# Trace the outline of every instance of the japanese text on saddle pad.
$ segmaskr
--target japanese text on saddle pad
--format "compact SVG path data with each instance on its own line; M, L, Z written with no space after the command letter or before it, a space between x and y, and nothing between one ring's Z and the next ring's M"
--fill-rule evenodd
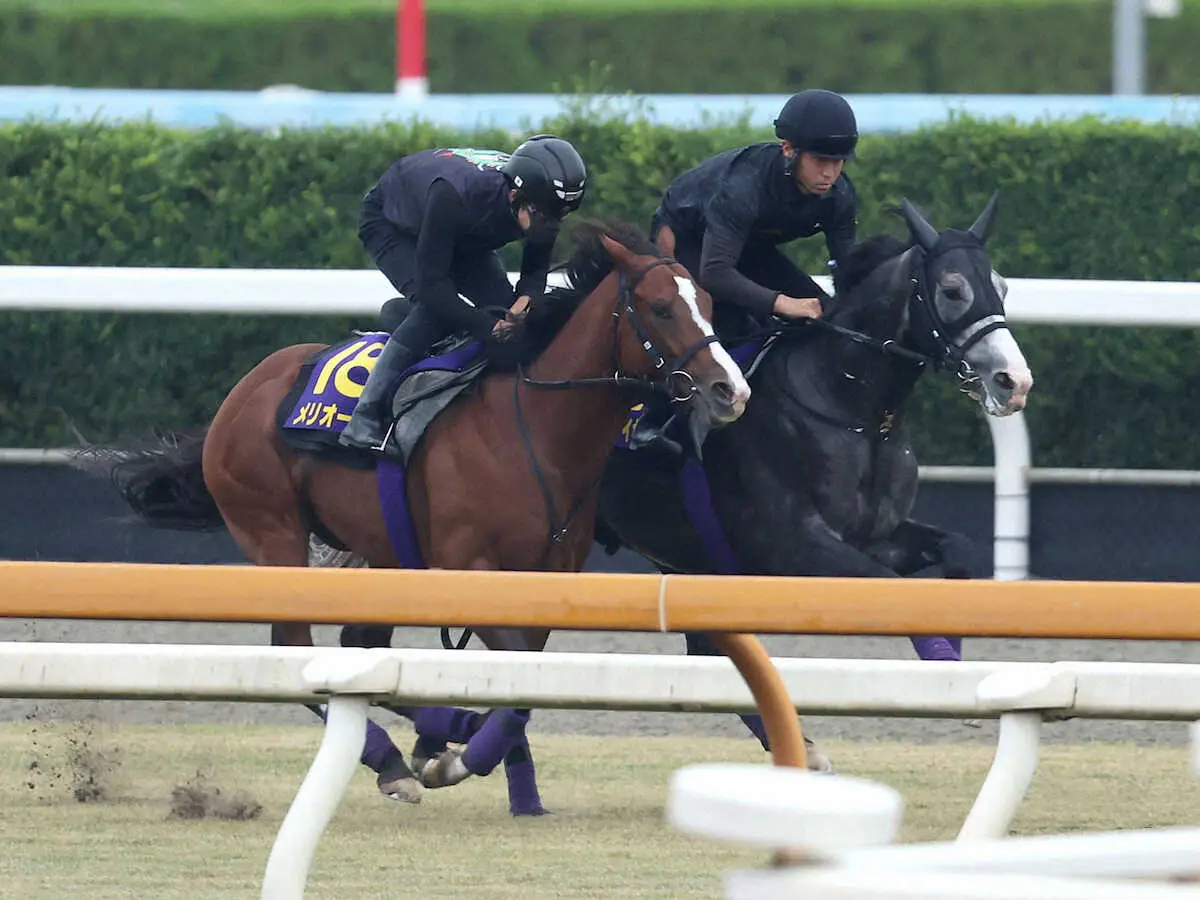
M383 349L387 333L371 333L341 345L332 347L318 358L306 385L289 415L285 427L292 429L301 429L340 433L349 421L369 375Z

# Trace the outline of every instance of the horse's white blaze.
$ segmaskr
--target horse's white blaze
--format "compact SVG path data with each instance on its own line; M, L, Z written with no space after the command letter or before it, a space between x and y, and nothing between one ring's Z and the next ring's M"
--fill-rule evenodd
M991 275L992 282L1001 299L1005 299L1008 291L1008 287L1006 279L995 270L993 268Z
M733 401L736 408L740 409L749 400L750 388L741 370L720 342L716 342L708 346L714 359L724 371L733 389ZM710 336L714 334L713 326L701 313L698 306L696 288L692 280L679 276L674 276L679 293L685 302L695 322L705 336Z
M1033 386L1033 377L1022 351L1010 331L1006 327L992 332L979 341L967 354L967 359L980 375L987 393L988 411L994 414L1008 414L1024 408L1027 395ZM1004 373L1014 382L1011 391L999 387L995 381L995 375Z

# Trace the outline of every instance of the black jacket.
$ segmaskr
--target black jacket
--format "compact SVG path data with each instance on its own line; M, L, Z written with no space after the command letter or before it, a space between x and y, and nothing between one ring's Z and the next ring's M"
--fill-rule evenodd
M702 245L700 270L693 274L716 301L737 303L760 315L770 315L776 292L755 283L737 271L738 261L746 247L756 244L778 245L824 232L837 286L837 265L843 261L855 241L857 197L849 177L843 173L825 195L811 195L800 190L784 169L785 160L778 142L755 144L717 154L676 178L664 193L657 216L676 233Z

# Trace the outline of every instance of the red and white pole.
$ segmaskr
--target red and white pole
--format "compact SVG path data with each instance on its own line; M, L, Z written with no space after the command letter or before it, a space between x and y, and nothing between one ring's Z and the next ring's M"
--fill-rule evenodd
M411 98L424 98L428 93L428 82L426 64L426 47L425 18L423 0L398 0L396 19L396 81L395 90L398 95Z

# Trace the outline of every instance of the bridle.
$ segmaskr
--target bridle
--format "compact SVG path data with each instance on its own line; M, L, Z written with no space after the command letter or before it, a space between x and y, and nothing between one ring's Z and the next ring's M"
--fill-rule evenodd
M933 300L934 294L933 261L955 249L982 250L982 242L972 234L942 233L935 245L927 251L918 247L909 277L919 321L910 324L910 330L928 339L933 346L925 357L936 369L954 372L960 390L979 402L981 383L979 376L966 360L966 353L985 337L995 331L1007 328L1006 315L1000 313L981 317L952 332L941 317Z
M720 340L715 334L702 336L673 358L669 358L653 339L635 302L634 290L649 272L660 266L678 264L674 257L659 257L631 278L618 269L618 292L611 316L613 321L612 338L613 372L609 375L572 379L550 380L530 378L518 364L513 390L513 401L517 425L526 453L546 506L549 525L546 545L536 569L543 569L556 547L565 541L576 516L598 485L603 473L574 501L561 521L554 498L537 457L520 401L520 386L551 390L564 390L600 386L664 394L674 403L686 403L696 396L698 388L693 377L684 368L698 353ZM620 327L623 320L629 323L642 349L649 357L653 367L651 376L628 375L621 371ZM471 636L471 629L465 629L457 644L451 641L448 628L442 628L442 644L447 649L464 649Z
M906 382L911 386L927 367L954 375L957 389L979 403L984 397L981 378L966 359L966 353L989 334L1008 325L1003 313L983 316L952 332L937 311L934 296L936 260L954 249L979 249L983 244L970 234L947 233L941 236L931 249L915 246L909 272L910 292L907 299L912 314L908 329L909 335L915 337L918 349L902 345L895 339L882 339L819 318L780 325L760 333L773 336L813 329L825 331L889 357L905 361L912 366L911 378ZM811 414L821 420L858 433L865 433L869 428L859 423L849 424L837 421L806 404L800 404ZM886 440L890 435L895 412L888 403L881 411L877 433Z
M580 507L596 487L595 483L577 499L560 524L556 505L535 452L520 402L520 385L544 389L570 389L602 385L665 392L673 402L688 402L699 391L693 378L683 367L700 351L718 341L715 334L703 336L669 361L651 337L634 300L634 289L648 273L659 266L676 264L676 259L662 256L652 262L631 278L618 270L618 293L613 312L613 350L614 370L612 375L594 378L551 380L530 379L518 366L518 378L514 380L513 400L518 428L533 471L546 503L549 525L547 545L537 568L543 568L555 546L565 540L572 522ZM634 331L642 348L650 358L657 377L630 376L621 373L620 354L620 325L623 317Z
M614 370L611 375L575 379L545 380L531 378L524 373L523 367L517 366L518 381L526 386L547 389L568 389L606 385L666 394L674 402L687 402L697 393L694 378L683 368L697 353L719 340L715 334L702 337L671 360L666 357L650 335L643 318L634 301L634 290L649 272L660 266L677 264L677 260L671 257L662 257L653 261L632 278L627 277L624 272L618 270L618 291L612 315L613 323L612 337ZM642 348L652 361L654 376L630 376L622 373L620 359L620 326L623 319L628 322L637 337Z

